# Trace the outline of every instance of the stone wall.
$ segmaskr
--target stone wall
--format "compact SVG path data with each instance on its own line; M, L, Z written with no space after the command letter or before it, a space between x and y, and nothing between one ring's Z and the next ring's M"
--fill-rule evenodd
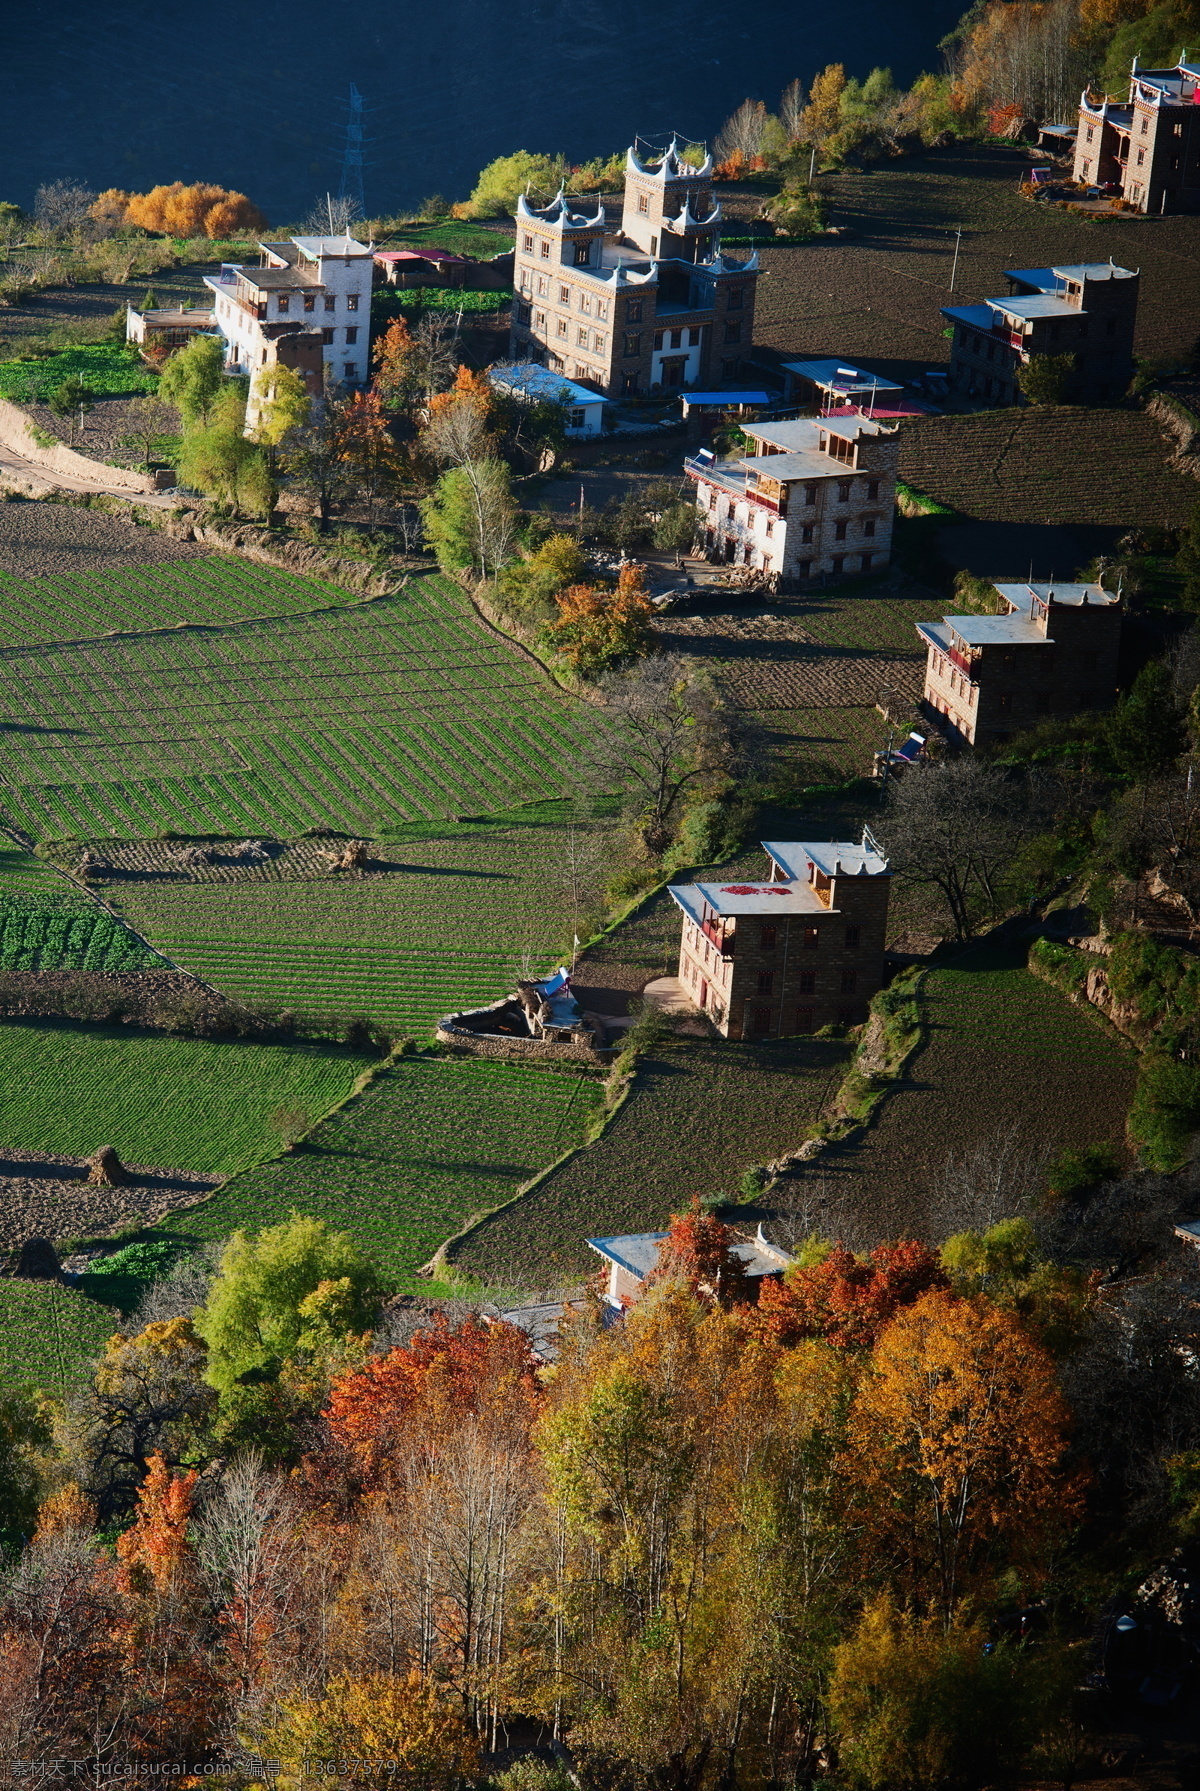
M436 1037L438 1043L469 1051L475 1055L492 1058L515 1058L553 1060L572 1060L595 1063L605 1062L612 1053L581 1043L567 1044L539 1039L522 1039L496 1034L480 1034L454 1025L451 1017L438 1022Z
M158 487L154 477L131 469L109 466L80 454L60 443L51 448L41 447L33 436L25 413L18 406L0 399L0 438L26 460L50 472L100 481L115 488L136 493L153 493Z

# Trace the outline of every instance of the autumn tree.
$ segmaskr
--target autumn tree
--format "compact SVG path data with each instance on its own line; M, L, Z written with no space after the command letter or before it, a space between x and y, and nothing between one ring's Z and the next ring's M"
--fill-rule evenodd
M497 598L503 608L516 620L527 625L548 622L557 616L554 598L567 588L583 583L588 569L587 557L574 534L560 533L551 536L526 557L515 559L503 569L497 582Z
M659 1247L658 1262L648 1282L680 1281L698 1298L716 1303L726 1309L752 1299L753 1290L742 1259L737 1250L731 1228L713 1214L705 1212L695 1196L688 1212L672 1216L665 1236Z
M321 1697L283 1700L273 1720L249 1730L243 1738L261 1754L278 1756L284 1769L275 1782L285 1791L316 1785L335 1791L390 1791L399 1781L419 1791L455 1791L479 1772L479 1742L436 1685L417 1672L338 1678Z
M908 1240L876 1247L867 1257L858 1257L839 1242L817 1263L791 1267L781 1282L767 1282L762 1289L755 1323L777 1342L790 1345L804 1337L821 1337L841 1348L869 1349L899 1309L911 1305L930 1291L949 1289L949 1280L936 1252L922 1243Z
M1062 1470L1067 1415L1049 1354L1031 1339L1017 1318L983 1298L963 1299L935 1290L897 1314L876 1342L871 1370L860 1385L851 1419L849 1467L862 1489L866 1521L890 1535L903 1562L907 1589L927 1599L949 1626L963 1597L1009 1549L1033 1563L1046 1536L1071 1513L1073 1495Z
M428 408L433 398L451 383L457 363L455 344L457 325L453 314L439 311L424 312L413 331L402 317L394 320L376 344L373 357L376 369L374 384L389 408L404 410L420 407Z
M846 86L845 65L838 63L829 65L814 77L807 103L800 117L800 133L805 141L822 150L839 129L842 121L840 102Z
M355 400L361 395L345 393L326 365L323 394L313 402L305 419L289 428L281 440L279 452L282 464L299 488L306 492L317 514L319 532L328 534L333 511L345 502L358 485L359 475L355 462L370 431L382 426L382 414L376 405L366 412Z
M472 570L481 580L497 575L510 557L516 528L517 512L509 469L501 459L490 456L449 467L420 507L426 534L443 570Z
M244 194L207 183L188 184L177 182L155 186L148 194L128 194L125 209L125 222L146 230L180 238L207 237L211 240L223 239L242 231L252 232L266 228L267 221L264 215ZM113 193L104 196L111 201Z
M543 205L553 196L565 179L566 165L563 156L551 157L521 150L494 160L482 170L468 202L462 209L462 215L469 217L510 216L515 210L518 196L527 192L534 204Z
M458 468L493 455L495 444L491 425L492 389L484 376L459 366L451 389L431 396L428 405L428 418L419 438L422 451L439 464Z
M655 638L653 624L654 610L646 587L644 566L628 563L620 568L615 589L578 583L560 592L554 599L558 614L542 631L545 644L564 657L581 676L592 678L648 653Z
M356 494L366 508L369 522L373 522L379 503L394 491L403 475L403 464L389 425L382 399L376 391L352 393L347 403L345 419L345 455Z
M252 439L273 453L291 429L301 427L308 418L312 400L303 376L296 370L278 362L262 369L255 375L251 390L255 418Z
M195 1529L196 1562L216 1614L216 1625L225 1678L237 1710L253 1707L269 1685L271 1670L299 1641L290 1619L290 1604L298 1554L299 1511L283 1477L266 1468L259 1452L246 1449L224 1473L215 1495L208 1500Z

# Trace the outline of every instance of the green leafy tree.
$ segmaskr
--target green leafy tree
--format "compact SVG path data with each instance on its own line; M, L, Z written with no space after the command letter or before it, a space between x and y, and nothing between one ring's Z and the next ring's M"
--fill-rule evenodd
M183 483L199 490L236 510L257 516L268 516L275 503L276 489L268 467L265 452L247 437L244 430L245 402L240 390L232 385L223 391L205 423L198 422L186 430L179 458L179 474Z
M94 409L94 394L80 376L74 375L65 380L49 395L48 406L55 416L71 422L73 439L77 420Z
M567 170L564 158L533 154L523 150L498 158L483 169L466 206L466 216L485 217L513 214L518 196L527 192L533 204L542 204L554 194L565 179Z
M49 1428L41 1411L30 1395L20 1392L9 1392L0 1397L0 1555L16 1552L32 1533L37 1515L41 1480L36 1465L36 1454L47 1449L51 1441Z
M301 426L309 417L311 398L303 378L296 370L280 364L261 369L255 376L252 387L252 399L257 414L253 432L254 441L272 450L277 448L289 430Z
M198 337L171 357L164 370L159 385L159 396L178 407L186 426L207 422L221 392L224 378L222 345L213 337Z
M497 595L505 610L517 620L528 623L551 621L556 615L554 598L568 587L582 583L587 575L587 559L575 537L567 533L549 536L528 558L515 561L504 569L498 582Z
M224 1249L219 1274L194 1325L209 1349L207 1380L219 1393L275 1378L284 1364L300 1354L323 1355L335 1344L370 1329L375 1309L374 1272L348 1235L330 1231L324 1222L298 1215L253 1237L238 1229Z
M490 457L450 467L439 479L433 493L420 504L426 533L443 570L475 570L481 578L495 575L505 565L512 548L516 517L509 470L503 461Z
M1076 367L1076 357L1070 353L1057 354L1035 354L1018 370L1018 382L1023 396L1033 405L1056 405L1066 402L1068 389Z
M1107 720L1106 737L1109 750L1118 769L1144 783L1170 770L1187 745L1187 710L1178 693L1169 667L1159 660L1142 668L1130 690Z

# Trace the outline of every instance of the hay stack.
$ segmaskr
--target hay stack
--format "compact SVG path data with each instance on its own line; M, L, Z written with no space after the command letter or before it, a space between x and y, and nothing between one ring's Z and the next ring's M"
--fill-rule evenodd
M212 848L205 848L193 845L184 848L176 854L175 862L186 868L195 868L211 864L214 854Z
M112 867L109 861L89 849L85 849L81 855L78 867L78 874L82 879L86 880L94 876L111 874Z
M107 1186L116 1186L125 1185L130 1179L116 1151L110 1144L101 1148L88 1159L89 1172L87 1180L90 1185Z
M359 840L353 840L348 842L342 851L331 858L331 870L344 872L361 871L368 868L372 862L367 842Z
M232 849L231 856L243 862L252 863L260 863L271 857L270 842L259 840L245 840Z
M61 1265L53 1243L45 1237L37 1236L26 1239L21 1246L17 1263L13 1273L15 1277L42 1280L60 1280L62 1276Z

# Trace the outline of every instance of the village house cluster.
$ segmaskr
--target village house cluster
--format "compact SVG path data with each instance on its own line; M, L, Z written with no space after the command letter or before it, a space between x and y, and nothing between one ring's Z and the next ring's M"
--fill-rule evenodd
M1110 262L1005 271L1011 287L1008 297L987 299L980 305L942 307L953 329L949 383L967 394L999 405L1020 401L1019 374L1034 356L1072 354L1075 364L1064 389L1067 400L1104 401L1121 397L1134 371L1133 347L1139 284L1139 274Z

